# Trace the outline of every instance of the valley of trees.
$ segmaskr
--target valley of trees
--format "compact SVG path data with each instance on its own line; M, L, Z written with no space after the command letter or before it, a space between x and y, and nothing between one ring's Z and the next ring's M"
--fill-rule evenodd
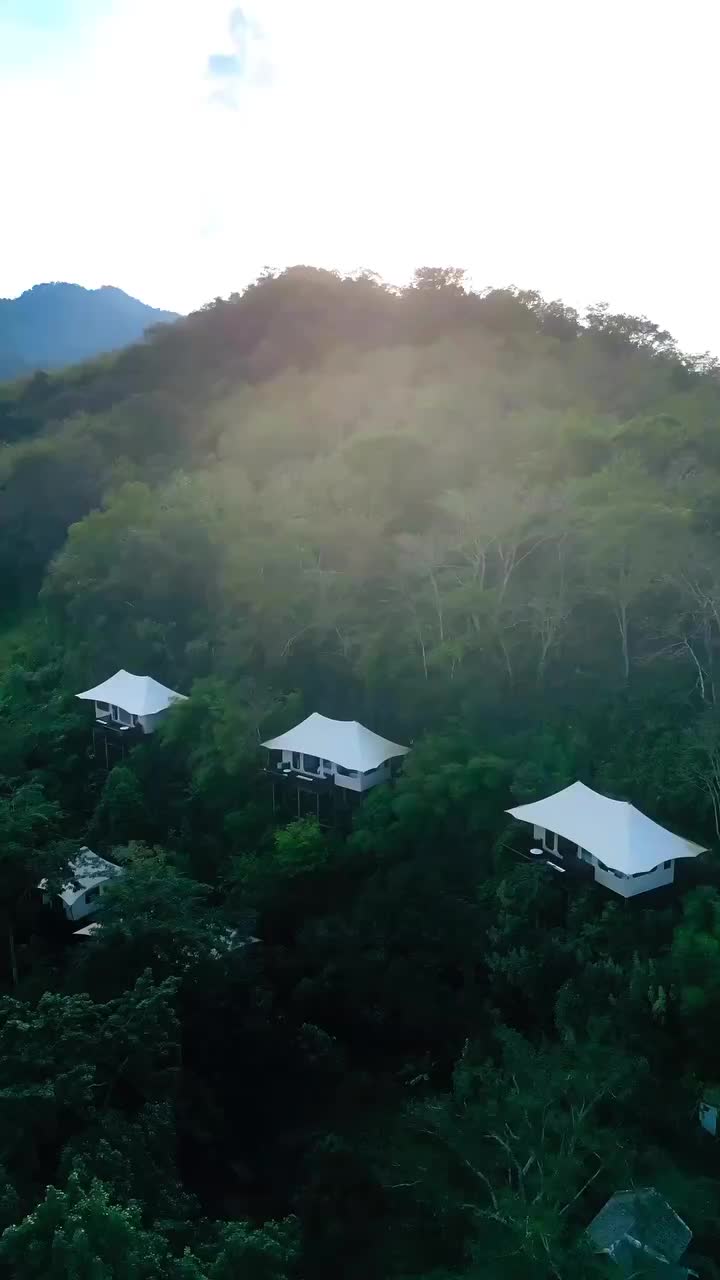
M589 1248L584 1228L616 1189L654 1185L694 1231L687 1262L704 1278L720 1277L720 1151L696 1120L701 1093L720 1079L720 632L720 372L709 357L689 358L652 322L594 307L585 315L518 289L469 292L461 271L425 268L400 292L368 272L351 279L300 266L257 283L111 357L0 387L0 1231L0 1277L26 1280L589 1280L621 1273ZM681 870L674 888L626 902L596 885L568 884L521 859L506 809L579 779L710 848ZM314 711L360 722L413 748L396 783L372 791L338 829L273 816L260 742ZM191 695L158 731L109 772L92 751L91 710L73 696L124 667ZM94 937L79 940L37 899L40 877L57 888L69 857L84 843L124 866ZM225 953L226 928L244 929L261 942Z

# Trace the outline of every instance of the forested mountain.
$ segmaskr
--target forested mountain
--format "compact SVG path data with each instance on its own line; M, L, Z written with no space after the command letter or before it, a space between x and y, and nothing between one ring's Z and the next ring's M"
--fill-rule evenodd
M49 283L34 286L15 299L0 299L0 378L16 377L41 369L48 370L126 346L141 339L145 330L155 324L172 322L176 314L148 306L117 288L106 286L91 290L69 283Z
M615 1190L655 1186L694 1232L686 1262L703 1278L720 1276L718 1149L697 1122L697 1102L720 1078L720 871L720 374L711 359L686 357L651 321L594 308L585 315L518 289L467 292L461 272L426 268L401 292L368 274L350 280L301 266L257 283L110 357L0 388L0 572L4 629L0 632L0 896L9 961L1 969L0 1275L191 1280L391 1280L584 1280L622 1272L590 1249L584 1229ZM518 859L505 810L581 779L710 849L680 869L675 886L629 900ZM348 826L274 816L259 743L313 712L360 721L412 749L397 780L362 797ZM91 713L73 696L122 668L150 675L191 696L110 772L92 750ZM59 887L70 855L84 844L125 867L93 938L71 939L32 893L41 876ZM229 926L261 941L226 954L218 941Z

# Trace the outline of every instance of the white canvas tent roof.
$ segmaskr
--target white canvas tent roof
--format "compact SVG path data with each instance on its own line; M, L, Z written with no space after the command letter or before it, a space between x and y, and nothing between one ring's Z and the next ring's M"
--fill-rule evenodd
M81 847L75 859L68 863L69 878L58 895L69 908L88 890L110 879L123 873L123 869L107 860L86 847ZM47 888L47 880L43 879L37 887L42 890Z
M185 696L170 689L148 676L138 676L121 669L101 684L76 695L79 699L84 700L105 702L119 707L131 714L142 716L155 714L164 710L177 701L186 700Z
M328 718L318 713L312 713L308 718L287 732L262 744L267 749L296 751L326 759L346 769L355 770L362 773L377 768L389 759L407 754L408 748L383 738L355 721L341 721Z
M664 861L696 856L706 850L700 846L671 833L628 803L607 798L578 781L542 800L506 810L511 816L562 836L588 851L610 868L628 875L647 872Z

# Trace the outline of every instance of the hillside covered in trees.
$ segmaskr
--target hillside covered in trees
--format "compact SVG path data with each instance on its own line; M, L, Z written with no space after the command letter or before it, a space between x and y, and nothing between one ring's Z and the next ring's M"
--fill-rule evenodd
M352 279L303 267L272 275L108 358L0 386L0 908L0 1072L0 1276L89 1280L336 1280L580 1280L620 1274L618 1265L592 1252L584 1229L617 1189L655 1186L694 1232L686 1263L704 1277L720 1277L720 1151L697 1122L698 1100L720 1080L720 461L720 373L708 357L689 358L652 322L595 307L585 315L518 289L468 292L459 271L425 268L400 292L368 273ZM506 809L579 779L709 848L666 889L626 902L595 884L570 883L520 858ZM273 814L260 743L313 711L362 723L412 748L395 783L376 787L338 828ZM151 675L190 697L110 772L92 749L92 714L73 696L121 668ZM57 889L70 856L83 844L124 865L94 937L76 940L36 898L40 877ZM225 952L228 927L261 941Z
M121 348L142 338L144 331L154 325L171 322L177 318L175 314L148 306L117 288L106 286L96 289L87 289L75 284L55 282L37 285L12 300L0 298L0 378L6 379L29 374L38 369L46 370Z

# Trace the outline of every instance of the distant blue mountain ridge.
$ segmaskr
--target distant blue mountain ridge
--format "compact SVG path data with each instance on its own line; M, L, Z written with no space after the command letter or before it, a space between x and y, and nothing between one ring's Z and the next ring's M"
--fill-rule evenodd
M36 285L15 299L0 299L0 379L8 379L29 374L38 369L53 369L123 347L140 339L147 328L160 323L170 323L177 319L176 313L151 307L111 285L91 290L75 284L58 282Z

